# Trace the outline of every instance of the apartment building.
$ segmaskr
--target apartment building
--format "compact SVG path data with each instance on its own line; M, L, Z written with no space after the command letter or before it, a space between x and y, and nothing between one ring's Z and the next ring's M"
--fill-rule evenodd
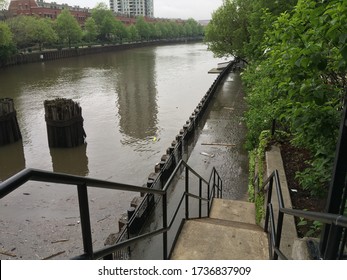
M154 17L154 13L153 0L110 0L110 7L114 12L131 16L140 16L140 15L148 17Z

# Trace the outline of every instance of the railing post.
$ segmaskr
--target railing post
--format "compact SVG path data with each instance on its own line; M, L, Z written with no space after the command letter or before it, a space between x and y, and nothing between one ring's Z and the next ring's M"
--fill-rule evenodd
M267 195L266 206L268 206L271 202L272 195L273 183L273 175L272 173L269 183L269 187L267 191L268 192ZM270 215L268 207L266 207L266 211L264 227L264 231L267 232L268 232L269 215Z
M168 225L167 224L167 193L165 193L162 197L162 203L163 221L163 229L167 229ZM167 236L167 232L166 230L163 234L163 259L166 260L168 259L168 244L167 240L168 240Z
M215 198L215 194L216 182L215 184L216 176L216 172L217 171L213 170L213 198Z
M203 217L202 216L202 199L201 201L202 195L202 180L200 177L199 182L199 199L200 197L199 202L199 218Z
M87 255L89 259L93 259L93 252L92 237L90 220L89 207L87 188L86 184L82 184L77 186L78 194L79 205L81 224L82 235L83 241L84 251Z
M347 100L345 100L343 113L340 126L339 137L336 149L332 180L330 184L325 212L328 213L344 215L345 198L343 194L347 192L346 178L347 170L347 163L346 159L347 155ZM330 225L325 225L323 228L320 241L320 251L324 259L337 259L339 246L342 238L342 229L338 227Z
M284 215L282 212L279 212L278 215L277 229L276 233L275 248L280 249L281 237L283 225L283 221ZM275 250L274 255L274 260L278 260L278 255Z
M189 189L189 170L187 166L186 165L185 174L185 193L186 191L185 200L185 218L188 219L189 217L189 195L188 197Z
M209 217L210 211L210 182L208 183L207 194L207 200L208 198L207 207L207 213Z
M219 181L219 184L218 184L220 187L220 193L219 198L223 198L223 192L222 194L223 189L223 185L222 181L220 177L218 177Z

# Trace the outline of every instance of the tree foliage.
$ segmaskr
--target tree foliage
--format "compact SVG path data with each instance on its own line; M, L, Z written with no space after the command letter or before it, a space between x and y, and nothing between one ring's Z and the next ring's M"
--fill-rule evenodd
M249 40L249 35L248 30L249 20L248 20L251 8L250 4L251 0L225 0L222 6L213 13L211 22L207 25L205 36L205 41L212 52L218 57L229 56L234 56L245 57L244 46Z
M114 35L117 40L122 43L124 39L128 38L129 36L128 31L124 24L121 21L117 20L116 19L115 24Z
M210 49L217 57L230 56L236 56L251 59L258 56L259 47L265 32L272 24L276 17L283 12L292 10L297 0L236 0L225 0L222 6L213 13L212 18L206 29L205 36L205 41Z
M347 55L346 41L347 37L347 8L346 1L328 1L300 0L292 13L281 13L265 33L264 39L261 45L264 55L247 69L244 78L247 90L247 99L250 109L247 114L246 119L249 130L248 144L249 148L257 146L257 139L261 131L269 128L273 119L276 119L280 126L291 135L293 144L310 150L313 156L310 168L298 175L302 185L316 195L324 193L324 188L331 175L334 154L341 112L346 97L347 75L346 71Z
M203 28L195 20L190 19L183 24L168 20L156 22L156 23L147 22L143 17L139 17L136 24L127 26L116 18L112 11L108 9L107 5L103 3L99 3L91 12L91 17L87 18L82 29L73 15L67 10L63 10L58 16L56 20L47 19L36 16L28 16L22 15L7 19L2 29L9 27L12 40L12 50L14 46L21 51L41 50L46 47L57 47L59 48L75 46L86 43L90 45L95 44L113 44L143 40L151 40L177 38L188 36L199 36L203 34Z
M8 5L8 1L6 0L0 0L0 10L6 9L6 8Z
M98 34L99 39L102 41L111 41L112 39L112 34L114 33L116 26L116 21L112 11L109 9L105 3L99 3L92 11L91 15L95 22L97 26Z
M50 19L42 18L37 18L34 23L35 27L33 33L33 42L37 43L39 45L39 49L42 50L43 46L46 44L50 45L57 41L58 38L56 33L54 31L53 23Z
M0 66L4 60L5 61L12 53L14 53L15 48L14 47L12 32L11 31L7 24L0 22Z
M58 16L55 22L55 28L59 39L61 43L66 44L67 44L69 48L70 48L73 43L77 43L81 41L82 37L82 30L75 17L67 10L63 10Z
M263 131L271 128L273 120L277 120L277 125L290 137L292 144L308 149L312 155L309 168L304 172L297 174L302 186L308 189L314 194L323 194L331 173L341 113L346 97L347 75L346 71L347 55L347 0L318 1L314 0L271 0L225 0L223 4L213 15L212 20L206 30L206 42L217 57L232 55L246 58L250 63L243 75L249 109L245 117L248 128L247 148L251 150L259 145L259 137Z
M149 25L145 20L143 16L139 16L136 21L136 23L135 25L138 32L139 36L141 40L148 40L150 36L150 32Z
M93 42L96 40L98 33L98 31L96 23L93 17L90 17L86 19L84 30L84 34L83 36L86 42Z

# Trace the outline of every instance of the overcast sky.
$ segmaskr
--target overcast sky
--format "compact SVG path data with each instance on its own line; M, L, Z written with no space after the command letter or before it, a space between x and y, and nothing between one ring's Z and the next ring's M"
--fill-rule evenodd
M154 0L154 16L164 18L177 18L186 19L191 17L198 20L210 19L212 12L219 8L222 4L224 0ZM103 2L109 6L109 0L45 0L45 2L56 2L60 4L65 3L73 6L76 5L83 7L94 8L98 3Z

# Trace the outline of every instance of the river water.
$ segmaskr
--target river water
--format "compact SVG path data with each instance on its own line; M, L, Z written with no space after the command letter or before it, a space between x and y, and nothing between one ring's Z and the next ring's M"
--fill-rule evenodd
M142 48L112 53L108 53L27 65L10 68L0 71L0 98L9 97L14 99L23 138L23 142L0 148L0 163L2 167L0 173L0 181L26 167L64 172L138 185L142 185L167 148L213 81L215 76L206 74L218 62L202 43L192 44ZM58 98L70 98L80 103L83 110L84 126L87 136L87 145L76 149L50 149L48 146L43 101Z
M206 73L220 61L201 43L153 47L149 47L25 65L5 69L0 71L0 98L10 97L14 99L18 120L23 138L20 142L0 148L0 180L4 180L24 168L36 168L91 177L141 186L145 183L149 174L154 171L154 166L160 159L216 77ZM79 215L76 188L61 185L37 183L30 182L3 199L0 204L1 215L0 224L1 230L0 249L14 256L0 255L0 258L42 259L58 253L61 258L67 258L83 252L80 236ZM58 98L70 98L80 103L83 110L84 126L87 136L86 145L72 149L50 149L48 146L43 101ZM93 239L95 246L100 248L110 232L118 232L118 217L129 207L129 203L135 194L103 190L89 190L92 228L93 233L99 233Z

